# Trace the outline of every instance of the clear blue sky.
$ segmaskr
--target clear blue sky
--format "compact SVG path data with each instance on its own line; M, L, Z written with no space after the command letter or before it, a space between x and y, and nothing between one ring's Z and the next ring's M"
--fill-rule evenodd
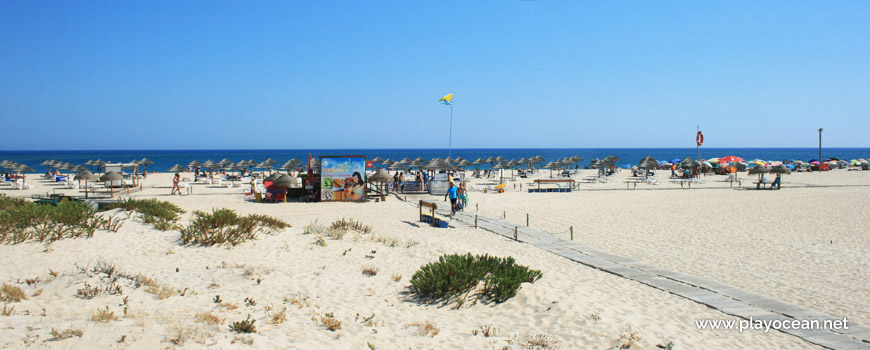
M423 148L447 148L449 109L436 101L445 94L455 92L453 147L694 147L695 125L700 124L709 147L816 147L818 127L825 127L825 146L867 147L870 118L870 1L253 1L6 1L0 3L0 149Z

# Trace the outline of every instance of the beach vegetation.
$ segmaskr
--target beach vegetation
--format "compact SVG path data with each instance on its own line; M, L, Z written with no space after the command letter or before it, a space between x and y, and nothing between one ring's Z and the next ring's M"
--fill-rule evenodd
M80 298L87 299L92 299L99 296L104 295L123 295L123 290L121 286L113 282L106 285L99 284L95 286L90 285L89 283L85 282L83 287L78 289L76 296Z
M0 301L9 302L19 302L23 300L28 300L27 296L22 288L9 284L3 284L0 288Z
M477 300L501 303L516 295L522 283L533 283L542 277L542 272L515 263L512 257L502 258L486 255L480 255L474 256L469 253L465 255L451 254L441 256L438 261L424 265L412 276L411 281L413 290L417 295L447 302L456 301L460 306L473 291ZM482 288L477 287L483 282Z
M256 331L255 320L252 320L248 314L248 318L245 320L234 322L230 326L230 330L237 333L255 333Z
M410 326L417 327L418 329L417 333L422 336L433 337L440 333L440 328L435 325L429 321L423 322L418 322L407 325Z
M129 198L112 203L107 206L107 210L119 208L138 213L137 219L144 223L150 224L159 230L164 231L177 228L176 222L179 220L181 214L186 212L179 207L172 203L155 199L135 199Z
M547 334L537 334L527 333L518 339L517 343L523 348L531 350L534 349L559 349L559 341L552 336Z
M197 313L195 317L195 321L199 323L204 323L210 325L219 325L224 323L224 319L214 314L210 313Z
M110 311L108 306L104 309L99 309L95 311L92 315L91 320L97 322L101 322L106 323L104 322L116 321L120 318L112 311Z
M370 226L366 225L359 221L351 219L342 218L342 219L334 221L329 228L334 230L353 231L358 233L365 234L371 233L372 229Z
M400 282L402 278L402 275L400 274L394 273L392 276L392 280L395 282Z
M333 332L342 329L342 321L335 318L333 313L326 313L321 315L319 319L319 325Z
M13 313L15 308L14 306L10 307L9 306L9 305L4 303L4 306L2 311L0 311L0 315L5 316L9 316Z
M119 228L121 224L117 219L111 218L107 219L97 215L97 211L82 202L66 200L61 200L56 206L48 205L41 205L19 198L11 198L0 194L0 243L16 244L31 240L49 243L64 238L92 237L95 231L100 228Z
M374 266L364 266L362 270L362 274L369 277L372 277L377 275L380 269Z
M269 317L269 323L275 325L281 324L287 320L286 313L286 308L283 308L281 311L277 312L273 312L268 315Z
M83 331L79 329L68 329L60 331L56 330L57 329L52 328L51 333L53 340L58 341L70 338L75 336L81 338L83 335Z
M303 234L310 234L321 235L325 233L327 228L321 225L319 225L316 221L312 223L307 225L303 228Z
M638 342L642 340L637 331L633 330L630 324L626 329L621 332L618 341L619 345L619 349L629 349Z
M215 209L210 213L199 211L194 211L194 217L188 226L181 229L181 240L183 244L213 245L228 244L235 246L248 240L256 239L258 233L268 233L290 227L285 221L266 215L252 214L245 216L240 216L233 210L225 209Z
M493 337L498 336L499 332L498 328L495 327L491 325L483 325L478 329L473 329L472 331L472 335L476 336L476 335L480 334L484 336L485 337Z

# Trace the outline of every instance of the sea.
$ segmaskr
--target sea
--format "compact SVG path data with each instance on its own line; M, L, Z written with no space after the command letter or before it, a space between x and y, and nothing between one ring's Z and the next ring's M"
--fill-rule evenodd
M27 165L40 172L46 170L39 164L50 159L81 165L87 161L100 159L108 163L125 162L147 158L155 163L148 166L149 171L163 172L177 164L184 166L195 160L201 162L212 160L217 162L225 158L235 163L242 160L253 160L258 162L271 158L277 161L279 166L292 158L305 162L310 157L346 155L362 155L368 159L379 158L396 160L421 157L428 160L436 157L445 158L449 155L454 158L461 157L470 161L480 158L501 156L507 160L541 156L546 162L572 156L578 156L584 159L579 166L589 165L592 159L613 155L621 159L616 165L627 167L635 165L644 157L651 156L663 162L688 157L697 158L696 148L559 148L551 149L539 148L509 149L505 148L489 149L474 149L336 149L284 150L274 149L252 150L52 150L26 151L0 151L0 160L10 160ZM704 159L734 155L749 161L756 159L771 161L797 160L810 161L819 157L819 148L707 148L701 147L700 158ZM822 148L822 159L833 158L850 160L870 158L870 148ZM480 168L486 168L490 164L481 164Z

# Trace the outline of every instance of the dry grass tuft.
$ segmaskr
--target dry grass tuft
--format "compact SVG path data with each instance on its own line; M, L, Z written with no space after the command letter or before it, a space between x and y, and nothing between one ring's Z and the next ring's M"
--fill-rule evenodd
M104 309L99 309L92 315L91 320L97 322L104 322L115 321L120 320L118 316L114 314L114 312L109 310L108 306Z
M195 316L195 321L199 323L204 323L210 325L216 325L223 324L225 320L214 314L210 313L197 313L196 318Z
M363 234L371 233L372 229L369 225L365 225L361 222L356 220L343 218L340 220L335 221L331 224L330 228L334 230L340 230L345 231L351 230Z
M528 333L523 336L518 340L518 344L525 349L559 349L558 341L553 337L547 334L534 334Z
M632 330L632 327L629 325L625 330L621 332L618 340L620 345L619 344L619 349L629 349L635 344L641 340L641 337L639 336L637 331Z
M167 333L164 340L176 345L183 346L187 341L192 340L198 343L209 346L215 343L209 341L213 336L213 334L203 327L198 325L193 325L175 324L167 328Z
M9 302L18 302L28 299L26 295L23 290L19 287L8 284L4 284L0 289L0 301Z
M327 313L320 316L319 322L321 326L333 332L342 329L342 321L336 319L332 313Z
M170 297L178 293L178 291L168 286L164 285L158 286L150 286L145 289L146 292L154 295L156 299L162 300Z
M484 325L479 328L481 329L476 329L472 330L472 335L482 334L485 337L493 337L498 336L499 332L498 328L495 327L491 325Z
M239 306L237 304L226 302L221 302L217 305L221 308L228 310L234 310L238 309Z
M55 330L57 329L52 328L51 333L53 340L57 341L67 339L76 336L81 338L83 335L83 331L78 329L68 329L61 331Z
M425 322L419 322L410 324L407 326L413 326L418 328L418 334L422 336L426 336L433 337L440 333L440 328L439 328L429 321Z
M287 320L286 315L286 307L279 312L271 313L268 323L275 325L281 324Z
M392 280L395 282L400 282L402 278L402 275L400 274L393 274L392 276Z
M14 306L10 307L9 308L8 304L4 304L3 310L1 312L0 310L0 314L2 314L2 316L9 316L13 313L15 308Z
M375 276L379 273L379 268L372 266L364 266L362 270L362 274L367 276L370 277Z

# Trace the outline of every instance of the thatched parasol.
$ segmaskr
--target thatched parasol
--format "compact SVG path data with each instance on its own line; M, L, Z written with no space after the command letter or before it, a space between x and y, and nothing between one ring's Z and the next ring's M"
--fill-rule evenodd
M189 169L179 164L177 164L167 170L170 172L183 172Z
M88 181L90 181L94 182L99 180L99 178L95 175L89 171L85 170L84 171L77 173L73 179L74 180L81 182L83 179L85 182L85 198L88 198Z
M109 171L103 175L99 178L99 181L106 183L106 188L107 186L110 190L110 198L113 197L113 186L111 186L111 182L117 181L121 181L123 178L123 176L113 171Z
M286 204L286 189L290 187L297 182L296 177L293 177L286 174L282 174L272 181L272 187L284 188L285 192L283 197Z

